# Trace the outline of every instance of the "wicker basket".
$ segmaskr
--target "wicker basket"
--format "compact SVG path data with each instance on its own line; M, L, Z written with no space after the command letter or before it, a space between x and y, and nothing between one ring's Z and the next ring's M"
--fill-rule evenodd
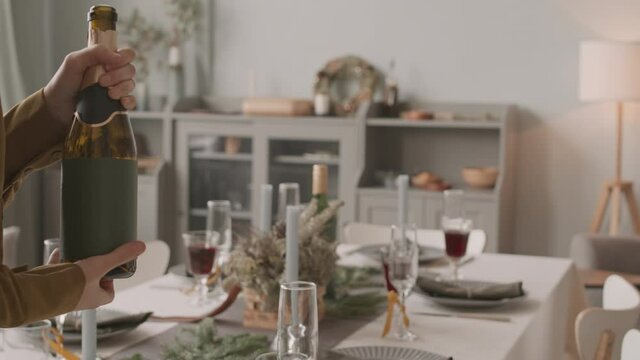
M249 328L255 328L271 330L277 330L277 325L278 315L277 311L271 312L260 311L260 305L263 301L265 295L256 293L253 289L244 289L245 309L244 311L243 326ZM318 321L323 319L325 315L325 311L324 296L327 288L323 286L317 288Z

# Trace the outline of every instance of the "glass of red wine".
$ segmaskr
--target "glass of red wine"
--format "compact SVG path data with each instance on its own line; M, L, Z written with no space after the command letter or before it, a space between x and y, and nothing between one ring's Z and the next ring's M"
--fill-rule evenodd
M444 232L446 253L452 268L450 279L456 281L462 278L459 268L459 262L466 254L468 240L469 234L472 229L472 220L464 217L462 206L463 204L464 190L446 190L444 193L444 213L441 220L441 225Z
M382 256L383 269L388 291L395 291L398 295L401 306L405 308L405 299L411 292L416 283L418 272L418 259L419 251L417 243L416 226L412 224L405 224L398 226L392 226L391 231L391 241L388 247L384 247L381 252ZM418 337L409 330L407 325L404 323L403 318L399 311L394 311L394 335L396 339L404 341L412 341Z
M216 256L218 251L219 239L219 234L214 231L190 231L182 234L184 243L187 249L189 270L197 280L196 292L197 296L194 300L194 305L199 306L203 306L209 302L208 293L209 293L208 282L209 276L214 272L216 263Z

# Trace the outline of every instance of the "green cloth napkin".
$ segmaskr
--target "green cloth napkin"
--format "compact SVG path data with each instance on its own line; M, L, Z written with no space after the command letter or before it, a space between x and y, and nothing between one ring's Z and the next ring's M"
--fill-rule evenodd
M419 276L417 280L418 288L428 295L434 297L467 299L482 300L498 300L523 296L524 292L522 282L502 283L494 283L474 281L439 281L432 277L424 276Z
M122 329L134 328L143 323L153 314L150 311L145 313L133 314L124 314L121 316L107 318L102 320L98 317L97 329L101 330L107 330L114 331ZM81 316L70 313L65 321L63 331L71 333L77 333L81 332L82 325L81 322Z

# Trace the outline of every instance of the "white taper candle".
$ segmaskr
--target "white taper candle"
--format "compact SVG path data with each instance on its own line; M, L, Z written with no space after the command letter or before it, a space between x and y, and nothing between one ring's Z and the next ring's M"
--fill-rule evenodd
M82 321L81 340L82 356L82 360L96 360L97 356L97 322L96 309L91 309L82 311Z
M285 279L286 282L298 281L299 273L299 254L298 223L301 211L300 206L295 206L289 205L286 209L286 244Z
M408 194L409 180L409 176L405 174L406 175L399 175L396 180L396 183L398 191L398 225L402 226L407 223L408 209Z
M272 214L272 200L273 186L270 184L262 184L260 191L260 207L259 222L258 227L261 233L267 233L271 230Z

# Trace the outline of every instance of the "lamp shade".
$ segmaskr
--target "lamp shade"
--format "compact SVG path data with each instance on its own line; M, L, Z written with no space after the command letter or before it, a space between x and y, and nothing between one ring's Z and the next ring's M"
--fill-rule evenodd
M640 44L632 43L592 41L585 41L580 44L580 81L579 96L582 101L617 101L640 100Z

